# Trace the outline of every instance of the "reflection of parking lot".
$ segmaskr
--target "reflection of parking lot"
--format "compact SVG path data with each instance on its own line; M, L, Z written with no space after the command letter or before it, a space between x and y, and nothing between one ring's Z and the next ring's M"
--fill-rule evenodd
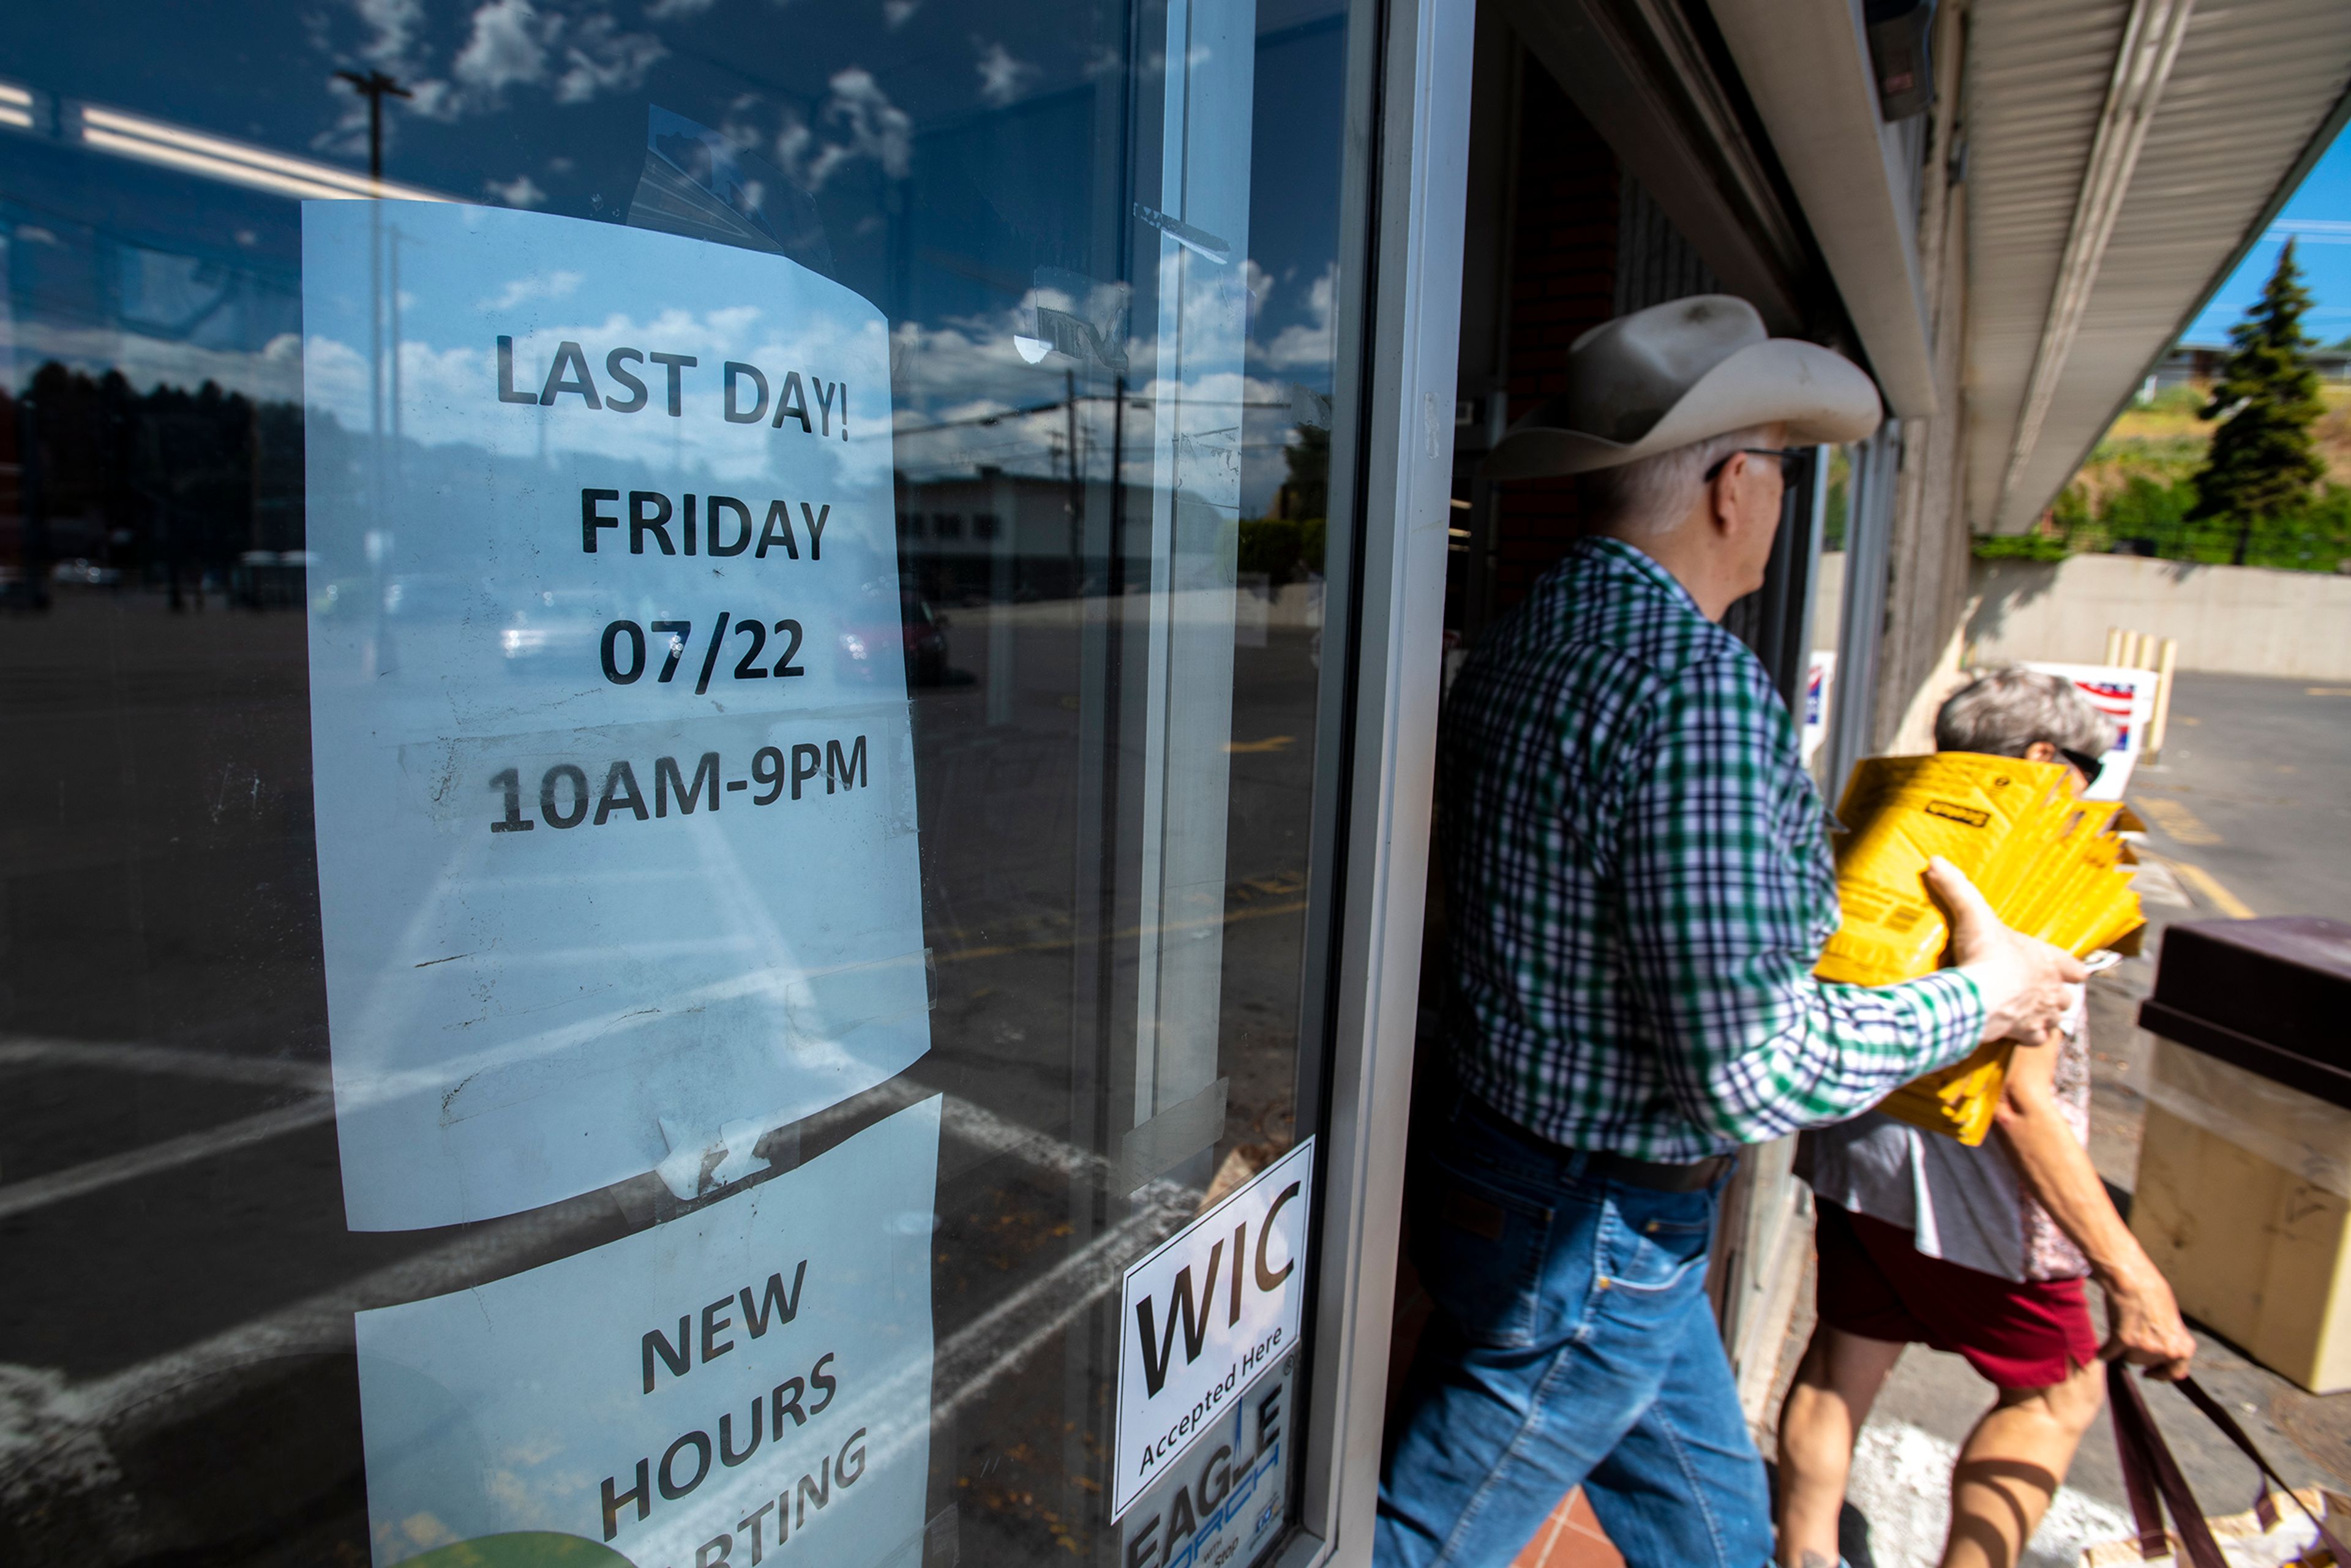
M8 959L0 991L0 1560L112 1562L240 1540L240 1561L318 1562L365 1540L350 1313L463 1287L606 1241L674 1210L652 1177L504 1221L423 1234L354 1234L345 1229L328 1088L308 775L306 627L296 612L170 614L155 594L78 594L43 619L0 618L0 715L25 759L0 775L0 862ZM933 1505L962 1507L961 1552L983 1563L1088 1541L1098 1521L1105 1299L1123 1265L1192 1211L1198 1194L1173 1183L1128 1197L1101 1154L1124 1128L1103 1113L1101 1061L1125 1034L1099 990L1137 936L1132 915L1104 926L1098 890L1077 692L1082 627L1034 606L1008 638L993 636L987 609L954 611L951 663L972 679L915 694L926 925L940 973L932 1054L911 1074L779 1140L772 1154L805 1157L914 1092L947 1092L934 1312L940 1343ZM1263 646L1238 650L1227 907L1198 915L1226 932L1223 1007L1229 1144L1275 1148L1290 1141L1316 675L1305 632L1276 626ZM990 711L990 652L1009 651L1014 695ZM39 1525L47 1548L9 1535Z

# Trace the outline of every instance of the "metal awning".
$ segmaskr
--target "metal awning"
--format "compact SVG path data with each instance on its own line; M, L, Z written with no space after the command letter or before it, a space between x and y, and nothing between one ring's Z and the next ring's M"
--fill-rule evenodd
M1974 0L1969 7L1962 111L1968 267L1965 463L1966 514L1974 531L2015 533L2026 529L2062 488L2146 373L2252 245L2351 109L2351 12L2338 0Z

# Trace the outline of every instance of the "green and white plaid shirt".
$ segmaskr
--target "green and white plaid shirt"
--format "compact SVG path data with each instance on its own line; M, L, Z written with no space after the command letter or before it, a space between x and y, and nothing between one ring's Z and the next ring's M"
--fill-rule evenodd
M1667 570L1622 540L1584 539L1477 647L1448 695L1441 746L1440 826L1455 984L1447 1029L1460 1084L1529 1130L1557 1144L1680 1163L1858 1114L1902 1082L1964 1057L1977 1042L1985 1011L1974 981L1954 970L1881 989L1821 983L1810 973L1839 917L1824 809L1802 763L1797 731L1761 665L1737 638L1708 621Z

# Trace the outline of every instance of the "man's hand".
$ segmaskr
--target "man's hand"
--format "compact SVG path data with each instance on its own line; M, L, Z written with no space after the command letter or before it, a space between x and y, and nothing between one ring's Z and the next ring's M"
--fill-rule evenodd
M1981 1040L2013 1039L2030 1044L2052 1041L2071 1001L2064 988L2087 978L2080 960L2050 944L2020 934L2003 925L1969 878L1946 858L1931 858L1926 873L1928 886L1948 910L1953 961L1975 981L1987 1009Z
M2150 1266L2104 1281L2108 1304L2109 1338L2099 1353L2101 1360L2122 1359L2131 1364L2149 1367L2148 1377L2175 1381L2187 1375L2198 1346L2182 1321L2173 1291L2159 1272Z

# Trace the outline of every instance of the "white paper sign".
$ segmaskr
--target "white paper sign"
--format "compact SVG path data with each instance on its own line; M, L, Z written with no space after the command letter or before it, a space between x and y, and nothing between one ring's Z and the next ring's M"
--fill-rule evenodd
M1312 1138L1307 1140L1126 1270L1122 1292L1113 1514L1122 1515L1183 1453L1223 1424L1238 1392L1299 1346L1306 1282L1304 1253L1312 1207Z
M1120 1563L1126 1568L1247 1568L1280 1533L1286 1519L1290 1478L1293 1469L1297 1351L1293 1351L1230 1402L1222 1421L1167 1468L1123 1518Z
M2092 705L2116 725L2116 743L2105 756L2099 777L2082 796L2086 800L2122 800L2144 746L2146 729L2152 717L2158 673L2128 666L2091 665L2034 661L2025 667L2071 680Z
M608 1544L639 1568L747 1567L775 1554L845 1568L919 1563L927 1479L932 1354L930 1251L940 1107L935 1098L897 1113L798 1169L649 1231L475 1289L355 1315L370 1527L378 1568L441 1546L509 1531L553 1531Z
M726 1180L750 1173L756 1138L903 1071L929 1044L901 600L895 563L886 322L864 299L785 258L586 220L453 204L320 201L304 204L304 291L313 758L325 960L347 1217L360 1230L444 1225L529 1208L656 1168L690 1197L716 1153Z

